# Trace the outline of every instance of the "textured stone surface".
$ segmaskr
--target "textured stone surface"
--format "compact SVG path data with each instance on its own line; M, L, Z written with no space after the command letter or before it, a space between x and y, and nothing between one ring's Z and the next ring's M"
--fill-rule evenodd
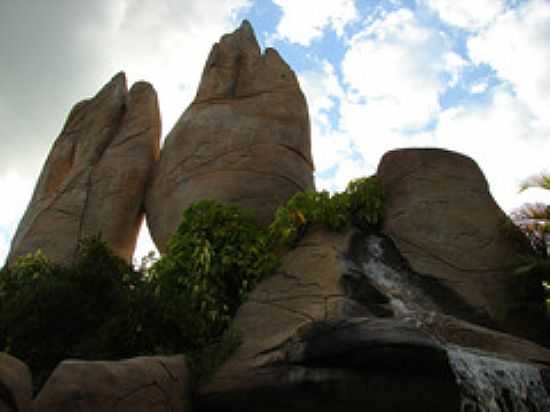
M313 187L313 166L311 157L309 120L306 102L294 73L274 49L268 49L262 55L249 22L245 21L235 32L223 36L210 52L195 99L183 114L167 137L147 195L147 222L154 241L161 252L165 250L166 241L175 231L180 221L183 210L196 200L209 199L227 202L251 209L260 223L266 224L270 222L277 207L295 193Z
M34 403L35 410L42 412L67 412L71 411L88 412L185 412L190 411L190 379L187 364L183 356L165 357L140 357L122 361L102 362L92 362L68 360L61 363L54 371L38 395Z
M318 321L305 325L284 345L271 351L272 360L259 367L242 370L238 375L225 375L216 379L211 386L206 388L199 398L199 411L325 411L363 409L368 405L368 411L458 411L457 406L460 402L459 391L447 361L445 350L427 335L413 326L391 320L376 320L365 318L351 318L347 320Z
M242 344L214 375L213 379L198 391L198 411L317 411L349 410L367 405L371 411L482 410L512 401L519 410L546 411L550 404L541 374L550 360L550 351L529 341L470 323L460 318L471 307L454 291L412 271L388 237L365 234L353 229L342 233L332 233L319 229L307 234L297 247L286 255L278 272L260 283L237 313L234 325L242 333ZM484 377L477 378L482 369Z
M32 386L32 378L29 368L21 361L5 353L0 353L0 412L31 412Z
M406 149L389 152L381 160L377 174L385 195L385 209L384 232L389 235L414 271L455 292L470 306L472 315L499 320L508 317L505 327L512 331L529 335L530 331L522 330L525 323L519 319L514 323L512 314L506 312L519 303L530 300L528 294L533 292L519 288L513 272L519 254L527 252L526 245L520 233L497 205L490 194L486 180L476 163L471 159L460 154L437 149Z
M345 262L339 257L346 251L350 233L339 234L319 230L308 235L300 245L285 256L277 273L261 282L252 292L245 303L240 309L236 318L235 325L243 334L243 343L217 376L232 375L234 367L239 370L269 362L270 354L266 360L261 354L267 354L290 338L302 326L318 320L342 318L343 316L366 313L365 309L346 296L344 289L340 282L341 275L346 271Z
M8 261L12 262L18 256L41 249L52 261L67 263L73 257L79 241L86 237L100 235L119 256L130 262L134 250L139 228L143 219L145 187L153 164L159 155L160 121L156 93L150 85L144 82L137 82L128 92L124 73L119 73L95 97L78 103L71 112L61 133L54 143L40 176L29 205L13 239Z

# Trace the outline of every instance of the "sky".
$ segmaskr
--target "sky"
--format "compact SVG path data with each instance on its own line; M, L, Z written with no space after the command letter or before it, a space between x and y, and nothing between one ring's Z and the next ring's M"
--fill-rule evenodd
M130 84L141 79L152 82L159 95L164 137L194 97L208 52L221 35L234 30L244 18L252 23L261 47L275 47L297 74L309 106L312 129L312 149L316 168L315 177L317 189L342 191L350 179L373 174L382 155L389 150L408 147L437 147L457 151L475 159L487 177L492 195L506 213L526 202L538 201L550 203L550 194L537 189L518 194L520 181L550 168L550 0L131 0L57 1L0 0L0 262L4 261L18 223L25 210L42 165L73 104L94 95L116 72L125 71ZM142 229L135 256L136 260L154 248L146 229Z

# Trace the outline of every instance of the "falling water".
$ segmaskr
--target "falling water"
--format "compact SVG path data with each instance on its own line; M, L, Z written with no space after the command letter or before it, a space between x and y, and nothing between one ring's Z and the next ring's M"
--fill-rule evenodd
M546 389L539 370L536 366L497 358L490 354L450 345L446 345L450 365L461 389L461 412L550 412L550 397ZM433 313L439 311L438 307L422 289L413 283L406 272L394 269L385 263L383 258L384 252L383 239L370 235L366 242L367 259L362 264L363 273L375 287L388 297L395 316L413 321L419 326Z
M538 368L531 365L499 359L481 354L473 353L460 348L448 348L448 356L457 381L461 388L462 401L461 412L550 412L550 399L544 385Z
M383 261L384 250L383 246L382 239L376 236L369 236L366 244L367 250L367 254L370 258L362 264L363 272L376 287L387 296L394 311L395 316L400 317L409 317L417 314L430 312L438 310L437 305L417 286L412 283L407 275L400 271L392 268Z

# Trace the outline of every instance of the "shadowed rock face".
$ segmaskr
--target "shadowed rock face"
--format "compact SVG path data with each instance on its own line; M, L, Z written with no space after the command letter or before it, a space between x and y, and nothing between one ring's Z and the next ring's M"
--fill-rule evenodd
M71 112L61 133L54 143L40 176L29 205L13 239L8 260L11 264L16 257L41 249L53 262L67 263L74 257L79 241L87 237L100 235L117 255L130 262L133 254L139 229L143 219L143 201L146 183L153 164L159 157L160 121L156 92L148 83L138 82L128 91L124 73L119 73L95 97L78 103Z
M436 149L404 149L386 153L379 164L377 176L385 195L385 207L384 232L391 237L397 247L414 271L438 284L456 292L469 306L470 320L483 323L482 319L490 319L511 332L537 339L527 327L541 331L546 328L536 326L535 317L543 315L535 307L529 315L525 312L514 314L511 309L526 301L538 301L528 294L541 292L540 286L530 289L518 287L526 282L513 275L519 253L530 253L521 234L495 202L490 194L486 180L478 166L472 159L457 153ZM533 323L522 321L528 315Z
M338 234L321 229L307 234L293 251L284 256L279 271L261 282L238 311L233 324L242 334L242 343L206 385L199 388L197 403L199 411L330 411L365 408L375 411L473 411L490 410L496 404L504 411L547 411L550 406L544 375L550 358L550 351L529 341L462 320L455 306L462 299L452 289L434 286L430 280L410 270L391 240L383 236L363 233L353 229ZM515 405L506 409L500 405Z
M164 251L167 240L175 231L180 222L183 210L197 200L210 199L227 202L251 209L260 223L266 224L270 222L277 207L298 191L313 188L313 166L311 157L309 120L306 102L293 72L275 50L269 48L262 55L249 22L245 21L235 32L223 36L210 52L195 99L178 121L166 139L146 199L147 221L152 237L160 251Z
M0 411L5 412L31 412L32 386L32 378L29 368L21 361L5 353L0 353Z
M190 412L190 394L191 384L187 362L183 356L155 356L153 357L140 357L119 361L88 361L70 360L61 362L54 371L38 395L34 403L34 412L58 412L73 411L94 412L98 411L143 412L159 411Z

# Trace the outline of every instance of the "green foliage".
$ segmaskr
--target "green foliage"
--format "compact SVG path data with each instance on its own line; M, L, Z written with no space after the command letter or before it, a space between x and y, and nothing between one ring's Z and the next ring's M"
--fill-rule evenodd
M224 333L199 351L194 356L190 358L191 363L191 367L197 380L201 380L203 384L208 382L218 368L240 345L242 340L240 331L230 325Z
M534 250L539 257L548 257L549 251L548 239L550 236L550 206L542 203L528 203L523 205L512 213L511 217L528 238ZM550 175L542 174L526 179L520 186L520 192L532 188L537 188L550 190Z
M266 235L253 221L235 207L227 206L211 201L203 201L195 204L184 212L183 220L168 245L168 251L150 270L151 280L155 286L155 291L163 316L163 320L176 333L180 346L187 351L197 351L210 344L221 335L228 326L236 310L259 279L274 270L277 260L270 250Z
M97 239L90 239L81 244L75 262L71 265L64 267L51 264L42 253L22 257L13 265L0 273L0 349L11 353L32 365L37 381L41 381L60 360L69 357L75 357L91 359L123 357L150 351L143 342L136 343L135 330L145 317L139 316L135 312L153 307L152 302L148 304L142 295L146 283L142 274L136 272L123 261L112 254L105 244Z
M139 270L135 270L113 254L100 239L94 238L83 242L73 263L65 266L53 265L41 252L21 258L14 264L0 272L0 348L22 359L30 365L39 385L60 360L71 357L87 359L114 359L156 353L186 353L198 375L209 375L239 343L239 335L229 326L234 314L258 281L274 271L281 253L296 243L312 225L323 225L333 230L340 230L354 224L368 231L381 223L383 197L374 177L352 181L344 193L312 192L298 193L277 211L275 219L268 229L262 229L244 212L235 207L211 201L198 202L183 212L182 222L168 244L167 253L154 263L146 259Z
M316 225L322 225L332 230L340 230L348 226L352 223L364 230L377 229L383 219L383 194L375 176L351 181L344 192L331 195L328 191L317 192L311 191L297 193L286 204L277 210L274 221L269 228L270 238L273 244L280 248L292 246L303 236L309 226Z
M546 205L541 203L529 203L523 205L512 213L511 217L516 224L527 238L537 256L542 257L548 257L548 249L547 240L550 235L550 205Z
M354 224L363 229L376 228L381 224L383 218L384 198L382 190L377 181L375 175L371 177L357 179L350 182L345 192L349 196L350 202L350 212L352 216Z
M546 294L546 304L547 310L550 314L550 261L549 248L550 228L550 206L542 203L535 203L531 204L525 204L511 214L512 219L528 239L533 250L533 254L526 256L521 256L518 260L518 266L515 273L523 276L528 282L536 281L543 284L543 289ZM524 181L520 186L520 192L530 188L537 187L543 189L550 190L550 176L544 174L532 177Z
M546 174L542 174L530 177L524 181L520 184L520 192L521 192L530 188L539 188L543 189L550 190L550 175Z

